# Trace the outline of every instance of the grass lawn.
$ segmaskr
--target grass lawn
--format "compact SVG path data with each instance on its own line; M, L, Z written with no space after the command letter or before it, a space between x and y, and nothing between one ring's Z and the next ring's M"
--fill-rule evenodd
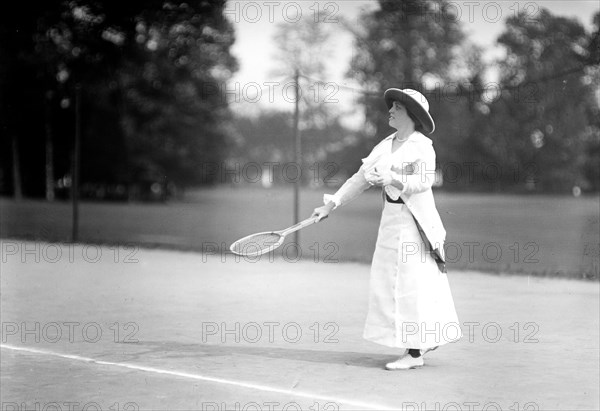
M448 233L446 248L450 271L469 269L495 272L597 279L599 275L599 200L597 196L576 198L570 197L473 194L452 194L437 192L436 202ZM128 243L223 253L223 258L233 258L225 253L231 243L238 238L254 232L285 228L292 224L292 188L263 189L232 187L220 187L189 192L185 201L162 204L83 202L80 208L80 242L122 244ZM272 255L261 258L283 258L294 262L300 253L302 258L309 258L321 263L351 261L369 262L373 253L381 208L381 198L378 191L370 190L352 203L336 211L327 221L301 231L300 248L289 242ZM17 203L10 199L0 199L0 237L5 238L26 238L47 241L68 242L71 234L71 203L28 200ZM301 214L306 217L321 201L322 191L304 190L301 195Z

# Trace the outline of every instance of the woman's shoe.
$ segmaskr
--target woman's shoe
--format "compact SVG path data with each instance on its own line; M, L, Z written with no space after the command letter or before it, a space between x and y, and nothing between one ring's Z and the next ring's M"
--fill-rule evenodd
M410 355L405 355L396 361L386 364L385 367L388 370L405 370L417 368L424 366L424 361L422 356L415 358Z

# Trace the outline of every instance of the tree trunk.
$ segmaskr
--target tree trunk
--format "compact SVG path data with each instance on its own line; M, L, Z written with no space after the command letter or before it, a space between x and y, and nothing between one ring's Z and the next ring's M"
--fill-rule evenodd
M14 198L18 201L22 199L22 183L20 170L20 166L18 145L18 141L17 136L13 133L12 140L12 146L13 168L13 180L14 194Z
M46 164L45 168L46 180L46 199L49 201L54 201L55 197L54 182L54 173L53 150L53 140L51 118L51 92L49 92L47 96L45 115L45 122L46 142L45 146L46 150Z

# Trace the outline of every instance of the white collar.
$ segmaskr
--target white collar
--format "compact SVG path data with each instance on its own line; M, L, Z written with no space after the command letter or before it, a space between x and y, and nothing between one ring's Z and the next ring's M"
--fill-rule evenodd
M414 131L414 132L410 134L408 138L402 141L406 142L410 141L413 142L417 142L419 141L424 142L428 142L432 145L432 141L421 133L417 131ZM394 132L383 140L384 141L389 140L393 140L393 137L394 139L396 133Z
M398 150L392 154L391 149L392 139L394 138L395 132L389 136L383 139L380 143L376 145L368 156L362 159L363 163L367 165L367 167L371 167L379 161L383 159L388 158L388 159L401 153L401 150ZM415 130L409 137L406 141L407 142L425 143L432 144L432 141L419 132Z

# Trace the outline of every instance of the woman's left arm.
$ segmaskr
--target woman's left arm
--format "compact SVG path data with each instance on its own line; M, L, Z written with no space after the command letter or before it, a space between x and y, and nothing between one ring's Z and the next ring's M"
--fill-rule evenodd
M405 194L409 195L423 192L431 188L435 180L436 174L436 165L435 161L436 157L433 147L428 143L422 150L417 161L411 163L410 166L413 170L409 173L403 172L403 170L395 171L392 167L391 178L391 185L401 190L401 194Z

